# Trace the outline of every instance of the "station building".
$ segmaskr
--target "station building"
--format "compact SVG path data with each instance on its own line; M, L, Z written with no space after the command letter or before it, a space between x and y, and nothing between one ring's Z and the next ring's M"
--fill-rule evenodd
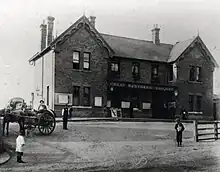
M179 115L182 108L187 110L189 119L199 118L204 119L213 119L213 74L214 70L218 65L202 39L198 36L178 42L174 44L162 43L160 40L160 29L155 25L152 29L152 40L142 40L101 33L96 29L96 17L92 16L88 18L84 15L62 33L53 40L54 17L48 17L48 23L41 24L41 51L30 58L29 63L32 64L35 70L35 87L33 90L33 103L36 107L39 103L39 99L44 99L46 103L50 108L54 109L58 116L61 115L61 110L66 103L73 107L73 116L87 117L102 116L107 116L106 110L110 107L121 108L124 117L129 117L129 110L132 106L134 117L142 118L172 118Z

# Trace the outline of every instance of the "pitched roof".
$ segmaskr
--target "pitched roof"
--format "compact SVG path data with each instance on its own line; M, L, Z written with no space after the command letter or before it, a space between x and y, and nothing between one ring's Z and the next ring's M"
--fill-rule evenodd
M37 60L39 58L45 54L52 49L53 46L57 43L64 40L65 38L65 36L70 35L73 31L77 29L77 27L80 27L79 24L87 24L90 28L90 29L94 34L99 41L100 42L105 46L112 55L113 51L112 48L108 45L100 34L96 29L97 28L93 27L88 19L84 14L83 16L79 18L79 19L63 32L57 37L43 50L39 53L39 52L35 54L32 58L29 59L29 62Z
M202 49L206 52L207 56L213 65L215 67L219 67L216 61L204 43L200 37L201 36L196 36L198 37L194 37L190 39L183 41L181 41L177 43L173 46L173 48L170 53L170 57L167 62L173 62L177 60L191 45L193 45L194 42L199 42L202 47Z
M154 61L167 62L171 50L173 46L170 44L163 44L157 45L150 41L136 39L123 37L112 35L105 34L101 34L107 43L111 46L115 53L115 56L128 58Z
M61 34L49 45L43 50L39 53L37 53L28 61L30 62L36 60L51 50L54 45L60 41L64 40L66 36L71 34L78 27L80 23L87 24L96 37L96 38L100 40L103 46L107 48L109 52L115 56L133 59L138 59L143 60L163 62L175 62L187 49L191 45L197 40L200 42L203 48L210 58L211 62L213 63L216 68L218 65L214 58L209 51L199 36L183 41L178 42L174 45L161 43L159 45L155 44L151 41L141 40L140 39L128 38L119 36L104 34L100 34L96 29L96 28L91 25L87 17L83 15L82 17L78 19L75 23L68 28Z
M192 38L184 41L177 42L173 47L170 53L170 59L169 57L168 62L172 62L177 60L177 59L190 45L195 39L196 38Z

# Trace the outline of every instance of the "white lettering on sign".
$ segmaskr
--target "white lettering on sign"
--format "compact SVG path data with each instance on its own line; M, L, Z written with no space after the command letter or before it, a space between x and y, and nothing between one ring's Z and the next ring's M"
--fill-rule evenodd
M157 86L145 85L137 84L133 84L117 83L113 82L109 84L112 86L121 87L125 87L127 86L129 88L135 88L144 89L153 90L168 91L174 91L174 88L170 87L161 87Z

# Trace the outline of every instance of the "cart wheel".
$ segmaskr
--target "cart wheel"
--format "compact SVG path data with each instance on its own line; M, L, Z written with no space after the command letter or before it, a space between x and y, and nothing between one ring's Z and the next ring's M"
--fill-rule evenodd
M39 119L38 126L39 132L44 135L50 135L54 130L56 125L56 121L54 115L49 112L50 111L46 111L44 112L43 112Z

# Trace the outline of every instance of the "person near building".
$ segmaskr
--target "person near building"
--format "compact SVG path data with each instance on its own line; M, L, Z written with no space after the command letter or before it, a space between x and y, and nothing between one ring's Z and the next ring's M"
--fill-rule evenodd
M176 120L175 128L176 132L176 139L178 146L178 147L182 146L182 134L185 129L183 124L181 122L179 118L177 119Z
M68 130L67 126L69 113L68 107L67 103L64 108L62 110L63 124L63 128L64 130Z
M24 163L23 159L22 161L23 152L23 148L25 144L25 138L24 140L25 131L23 130L21 130L17 138L16 139L16 146L17 160L18 163Z

